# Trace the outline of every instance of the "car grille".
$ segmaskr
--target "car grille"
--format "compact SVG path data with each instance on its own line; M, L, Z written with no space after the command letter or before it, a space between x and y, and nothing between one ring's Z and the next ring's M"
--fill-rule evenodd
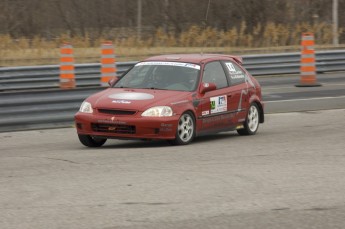
M138 111L129 110L125 110L109 109L98 109L98 112L103 113L117 115L133 115Z
M121 134L135 134L136 132L136 127L131 125L113 124L106 124L92 123L91 126L93 130L93 131L98 132L114 133Z

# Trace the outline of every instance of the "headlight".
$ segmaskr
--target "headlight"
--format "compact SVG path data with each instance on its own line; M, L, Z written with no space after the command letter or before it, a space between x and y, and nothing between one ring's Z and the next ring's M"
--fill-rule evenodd
M93 113L93 110L91 104L88 102L84 101L81 105L80 109L79 110L80 112L87 113Z
M172 112L173 113L171 108L167 106L157 106L148 109L142 113L142 116L147 117L165 117L172 116Z

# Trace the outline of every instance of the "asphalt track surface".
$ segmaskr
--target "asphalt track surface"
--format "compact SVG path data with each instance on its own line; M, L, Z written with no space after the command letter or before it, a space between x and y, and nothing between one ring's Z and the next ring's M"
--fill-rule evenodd
M100 228L104 229L123 228L345 228L345 80L344 73L322 75L317 78L323 87L299 88L294 87L297 79L290 76L272 77L259 77L263 90L267 114L265 123L261 125L257 135L245 137L229 132L197 138L190 146L171 147L163 141L108 141L104 147L97 149L87 149L78 142L74 128L53 129L0 133L0 228Z

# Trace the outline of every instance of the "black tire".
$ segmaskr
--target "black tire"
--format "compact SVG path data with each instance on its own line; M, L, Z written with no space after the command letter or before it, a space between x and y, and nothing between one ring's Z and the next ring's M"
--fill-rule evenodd
M105 138L96 138L92 137L89 135L84 135L78 134L79 139L81 143L85 146L90 147L100 147L105 143L107 139Z
M174 140L169 140L169 143L173 145L186 145L193 141L195 134L196 128L195 123L195 119L192 113L190 112L184 112L179 119L175 138Z
M243 129L239 129L237 130L238 134L243 135L255 135L259 127L260 118L260 114L259 109L256 103L252 103L249 108L248 111L246 119L243 125L244 127Z

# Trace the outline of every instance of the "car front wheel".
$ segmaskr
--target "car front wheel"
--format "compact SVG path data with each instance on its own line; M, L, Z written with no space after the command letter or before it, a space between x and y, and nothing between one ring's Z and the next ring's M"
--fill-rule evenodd
M78 134L79 139L82 144L88 147L99 147L103 145L106 141L108 139L102 138L96 138L89 135L84 135Z
M237 132L241 135L253 135L257 132L259 125L260 115L258 107L256 103L252 103L249 108L246 119L243 126L245 127L242 129L238 129Z
M195 121L194 116L189 112L187 112L182 114L178 122L177 130L175 139L170 141L169 142L174 145L184 145L188 144L194 139L195 135Z

